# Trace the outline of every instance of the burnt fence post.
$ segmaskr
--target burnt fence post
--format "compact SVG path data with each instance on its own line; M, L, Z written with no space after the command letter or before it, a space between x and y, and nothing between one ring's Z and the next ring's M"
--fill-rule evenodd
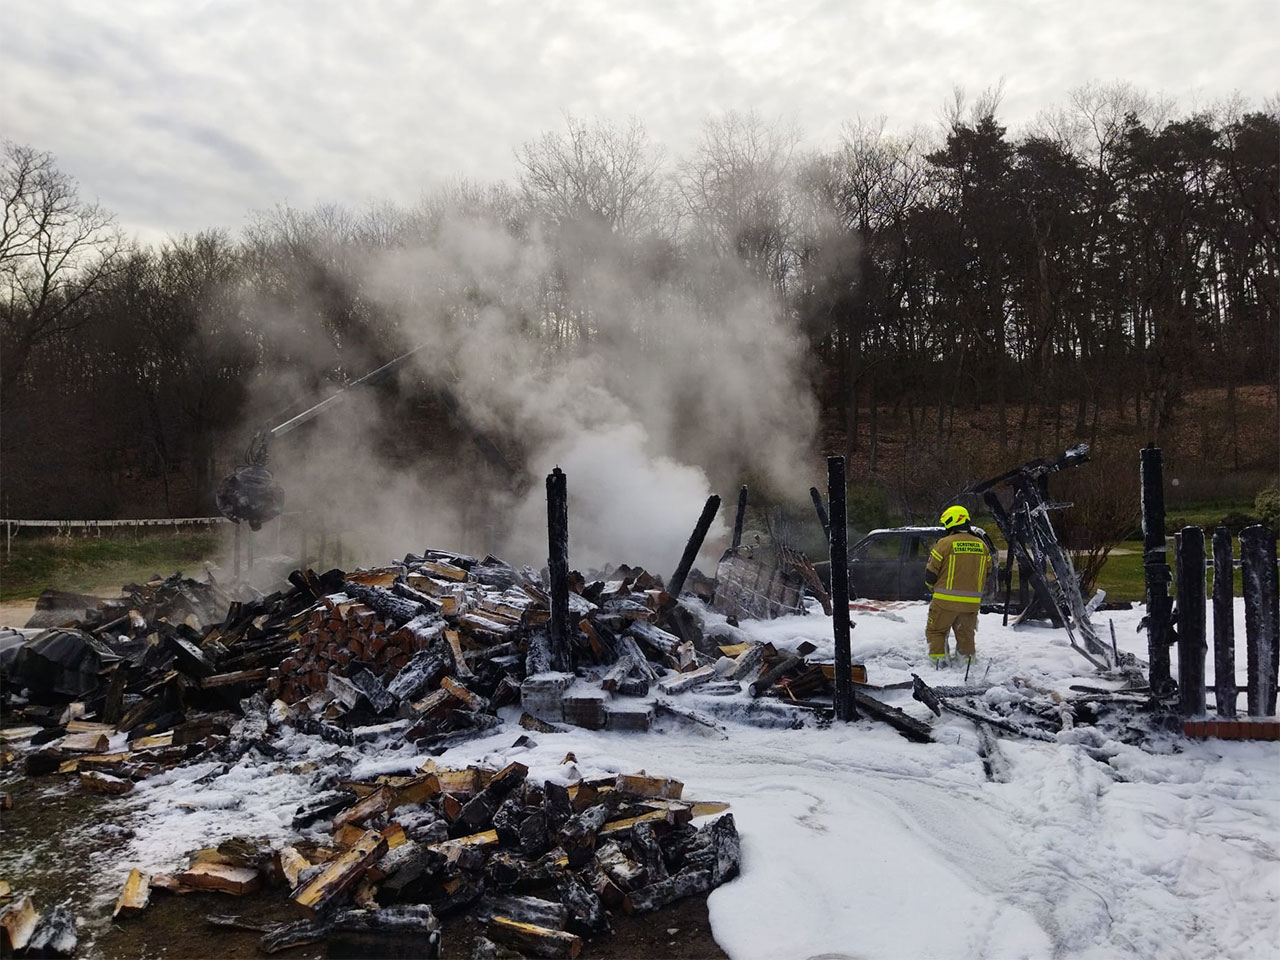
M732 550L738 548L741 544L748 498L748 488L745 484L740 488L731 545Z
M1213 534L1212 545L1214 572L1213 605L1215 682L1214 686L1217 715L1226 718L1234 718L1237 714L1237 692L1235 674L1235 643L1233 609L1233 550L1231 533L1226 527L1217 527Z
M1162 454L1160 448L1150 445L1141 450L1142 525L1144 546L1144 573L1146 591L1148 634L1149 683L1153 698L1168 697L1173 691L1170 662L1172 600L1169 595L1170 571L1168 566L1163 488Z
M847 512L845 458L840 456L828 457L829 546L833 616L835 687L834 705L836 718L845 721L856 720L858 716L852 688L851 668L847 532ZM814 489L815 503L821 505Z
M688 541L678 566L669 583L667 592L673 602L677 601L702 545L721 503L721 497L713 494L707 500L693 532Z
M1206 700L1204 677L1206 653L1206 605L1205 584L1206 562L1204 532L1200 527L1184 527L1178 539L1178 578L1177 587L1178 619L1178 652L1180 711L1185 718L1205 714Z
M551 616L549 624L549 637L552 669L564 671L569 669L568 543L567 478L557 465L546 480L548 519L549 567L551 602Z
M1280 612L1277 608L1277 544L1276 535L1259 524L1242 529L1240 536L1243 594L1244 598L1248 672L1247 705L1249 717L1275 716L1277 702L1278 658L1280 638Z

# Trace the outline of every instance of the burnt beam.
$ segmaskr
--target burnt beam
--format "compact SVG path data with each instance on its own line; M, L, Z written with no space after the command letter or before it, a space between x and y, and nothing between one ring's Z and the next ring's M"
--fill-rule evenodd
M1212 545L1214 572L1213 605L1215 682L1214 687L1216 708L1219 716L1234 718L1237 714L1237 693L1235 681L1235 643L1233 609L1233 550L1231 533L1226 527L1218 527L1213 534Z
M548 520L549 566L551 606L549 630L551 661L553 670L570 670L569 658L568 542L567 478L558 466L546 478Z
M748 487L744 485L740 488L731 545L732 550L738 548L741 544L748 498Z
M823 500L820 491L815 487L810 487L810 494L817 516L823 530L824 536L829 542L831 526Z
M668 592L673 602L678 600L690 571L721 503L721 497L713 494L707 500L693 532L688 541L678 566L668 586Z
M1167 556L1162 453L1159 447L1149 445L1140 451L1141 498L1144 551L1144 572L1147 606L1149 685L1154 698L1170 697L1174 691L1169 650L1173 642L1172 621L1172 601L1168 591L1171 579Z
M1277 696L1277 671L1280 637L1280 618L1277 608L1277 544L1276 535L1259 524L1241 530L1240 536L1243 592L1245 607L1248 679L1247 706L1249 716L1272 716L1276 714Z
M832 596L835 672L835 690L834 705L836 718L847 721L859 719L852 689L847 534L846 470L844 456L828 457L828 502L830 506L829 545Z
M1177 629L1180 705L1180 711L1185 718L1205 714L1206 703L1204 679L1206 651L1205 538L1201 527L1184 527L1178 539L1178 581L1177 585L1178 625Z

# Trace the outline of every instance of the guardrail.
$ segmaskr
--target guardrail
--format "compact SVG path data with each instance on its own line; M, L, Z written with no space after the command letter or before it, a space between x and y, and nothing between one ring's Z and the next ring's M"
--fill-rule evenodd
M0 519L5 529L5 559L10 559L13 537L20 528L41 528L55 531L55 535L70 537L75 530L86 536L101 536L102 528L133 528L135 533L144 528L172 527L175 532L181 527L210 527L232 523L226 517L207 517L114 519L110 520ZM308 560L322 561L332 553L337 562L341 563L342 549L341 540L322 517L317 523L317 515L308 511L283 512L272 524L271 542L277 550L281 547L284 521L289 519L291 531L296 526L297 546L300 566L305 566ZM251 569L254 561L254 539L249 536L242 537L242 525L234 525L233 555L233 569L236 580L240 575L242 556Z

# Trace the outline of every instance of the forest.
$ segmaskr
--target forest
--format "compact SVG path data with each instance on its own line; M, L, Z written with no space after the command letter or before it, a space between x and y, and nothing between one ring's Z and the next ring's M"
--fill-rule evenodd
M424 186L417 200L248 211L238 233L213 229L142 246L39 146L5 141L0 187L5 203L0 248L0 512L9 517L210 516L217 479L237 462L253 429L281 411L296 410L418 343L429 328L442 357L378 389L374 448L391 462L465 454L462 433L479 433L517 475L540 436L504 407L482 401L476 384L508 378L508 364L564 371L599 353L612 366L606 382L648 412L642 385L627 386L627 356L660 361L706 343L706 368L740 365L751 380L737 402L772 393L771 431L794 429L812 454L847 453L855 482L879 489L901 514L928 508L925 488L964 483L1082 439L1134 466L1137 445L1155 441L1213 471L1274 475L1278 459L1280 103L1229 102L1190 112L1122 83L1085 85L1014 134L1000 119L1000 91L949 101L936 128L896 130L889 119L849 121L839 142L815 150L787 123L735 112L709 119L684 155L670 156L639 122L576 119L516 147L513 182L447 180ZM749 431L709 450L697 438L725 418L687 368L663 388L664 450L704 467L717 483L761 473ZM457 330L495 329L483 376L459 371ZM780 358L786 376L755 368L754 344Z

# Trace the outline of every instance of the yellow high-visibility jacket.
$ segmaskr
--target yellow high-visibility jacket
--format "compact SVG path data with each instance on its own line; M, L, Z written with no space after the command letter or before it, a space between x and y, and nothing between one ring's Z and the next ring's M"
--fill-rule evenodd
M926 584L933 592L933 603L937 608L962 611L976 611L981 603L987 573L991 565L990 552L984 542L965 528L944 535L932 548L926 570Z

